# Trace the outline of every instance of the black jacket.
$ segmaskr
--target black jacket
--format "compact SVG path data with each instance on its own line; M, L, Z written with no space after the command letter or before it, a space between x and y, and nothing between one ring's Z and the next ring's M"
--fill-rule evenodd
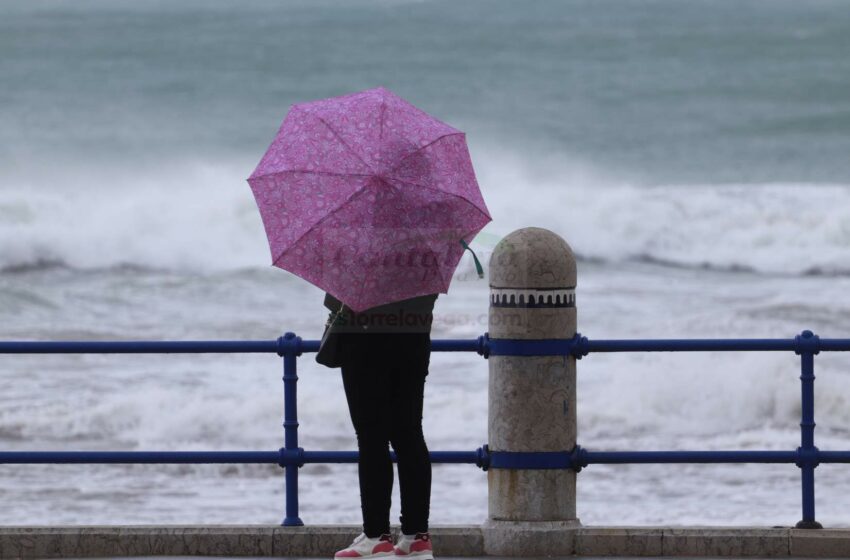
M407 359L427 365L430 353L430 335L433 318L433 307L439 294L429 294L370 308L358 313L346 308L337 323L332 326L329 336L338 336L341 350L343 365L366 359L372 361L380 359ZM326 292L324 304L334 316L342 305L340 301Z
M370 308L360 312L354 312L348 308L331 332L345 332L369 334L374 333L430 333L433 319L433 307L439 294L429 294ZM340 301L326 292L324 303L325 307L329 309L332 315L338 311L341 305Z

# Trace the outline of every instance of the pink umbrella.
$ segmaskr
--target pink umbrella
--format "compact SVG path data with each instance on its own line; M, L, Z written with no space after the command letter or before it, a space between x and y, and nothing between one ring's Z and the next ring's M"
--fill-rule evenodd
M248 180L257 202L269 242L273 264L299 276L330 293L356 311L425 294L446 293L455 270L467 245L491 219L476 181L464 133L436 119L382 87L348 95L292 105L275 139Z

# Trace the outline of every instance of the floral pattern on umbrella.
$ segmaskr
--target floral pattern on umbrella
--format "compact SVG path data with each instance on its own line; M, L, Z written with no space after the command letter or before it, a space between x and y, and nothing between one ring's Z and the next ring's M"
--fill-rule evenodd
M378 88L348 95L293 105L275 138L248 181L257 202L269 243L273 264L307 280L338 298L356 311L428 293L446 293L464 249L460 241L469 243L491 219L476 180L464 133L432 117L386 89Z

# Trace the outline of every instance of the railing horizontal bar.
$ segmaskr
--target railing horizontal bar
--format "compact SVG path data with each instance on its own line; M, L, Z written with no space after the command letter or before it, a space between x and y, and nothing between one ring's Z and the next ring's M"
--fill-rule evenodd
M186 353L194 354L205 353L277 353L280 345L276 339L271 341L24 341L0 342L0 354L153 354Z
M673 463L795 463L798 459L797 451L621 451L601 452L583 451L581 455L581 462L588 465L597 464L647 464L654 463L658 464Z
M711 351L795 351L799 349L800 342L795 339L666 339L644 340L639 339L631 340L593 340L585 339L575 344L576 348L588 353L597 352L688 352ZM850 339L819 339L815 344L816 351L850 351Z
M818 346L820 351L850 351L850 339L819 339Z
M0 452L0 464L213 464L217 463L230 464L265 463L278 464L285 459L280 451L80 451L22 451L20 452ZM300 456L302 463L356 463L358 459L358 451L304 451ZM435 463L468 463L475 464L479 459L476 451L430 451L431 461ZM395 453L391 452L392 461L397 461ZM296 455L293 460L300 457Z
M817 454L818 461L821 463L850 463L850 451L818 451Z
M265 463L278 464L281 458L279 451L113 451L24 451L20 452L0 452L0 464L44 464L48 463L65 464L166 464Z
M179 353L190 354L213 353L280 353L289 345L278 340L258 341L225 341L0 341L0 354L160 354ZM565 351L572 347L577 354L595 353L634 352L691 352L714 351L796 351L800 345L796 339L655 339L585 340L566 341ZM477 352L482 350L482 341L478 339L443 339L431 341L431 351L446 352ZM817 343L817 351L850 351L850 339L820 339ZM318 352L320 340L300 340L297 347L301 353Z
M304 463L356 463L358 460L358 452L354 451L304 451L302 456ZM462 451L433 451L429 453L432 463L470 463L475 464L478 460L478 455L475 451L470 452ZM394 451L390 452L391 459L396 463L397 457Z
M475 352L479 350L480 342L478 339L440 339L431 341L431 350L445 352ZM301 340L301 351L306 353L311 352L317 352L320 344L320 340Z
M637 340L586 340L581 343L581 349L591 353L596 352L688 352L711 351L795 351L796 343L794 339L670 339Z
M194 354L203 353L279 353L283 347L278 339L268 341L10 341L0 342L0 354L157 354L180 353ZM432 351L478 351L480 343L478 339L447 339L445 340L432 340ZM318 352L320 340L301 340L299 346L300 352Z
M321 340L302 340L300 344L300 350L305 353L314 352L318 352Z
M81 464L142 464L263 463L278 464L284 459L279 451L22 451L18 452L0 452L0 464L33 464L56 463ZM581 451L581 462L586 465L603 464L694 463L795 463L799 458L797 451ZM304 463L357 463L358 451L303 451L298 458ZM430 455L432 463L476 464L479 460L478 451L431 451ZM850 451L818 451L816 460L821 463L850 463ZM390 454L393 461L398 459L392 450Z

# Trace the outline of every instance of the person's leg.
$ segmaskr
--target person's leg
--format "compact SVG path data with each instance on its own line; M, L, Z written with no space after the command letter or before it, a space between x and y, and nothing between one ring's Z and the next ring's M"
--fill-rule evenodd
M393 467L389 451L389 387L385 368L375 367L375 363L364 362L341 367L344 388L357 438L359 454L358 468L364 531L369 538L374 538L390 531L389 515L393 482Z
M431 464L428 450L422 429L424 387L429 365L429 350L423 351L421 345L430 343L430 339L414 341L414 347L409 350L405 359L399 360L393 383L393 428L390 434L391 443L397 455L401 501L401 532L409 535L421 532L428 532L431 486Z

